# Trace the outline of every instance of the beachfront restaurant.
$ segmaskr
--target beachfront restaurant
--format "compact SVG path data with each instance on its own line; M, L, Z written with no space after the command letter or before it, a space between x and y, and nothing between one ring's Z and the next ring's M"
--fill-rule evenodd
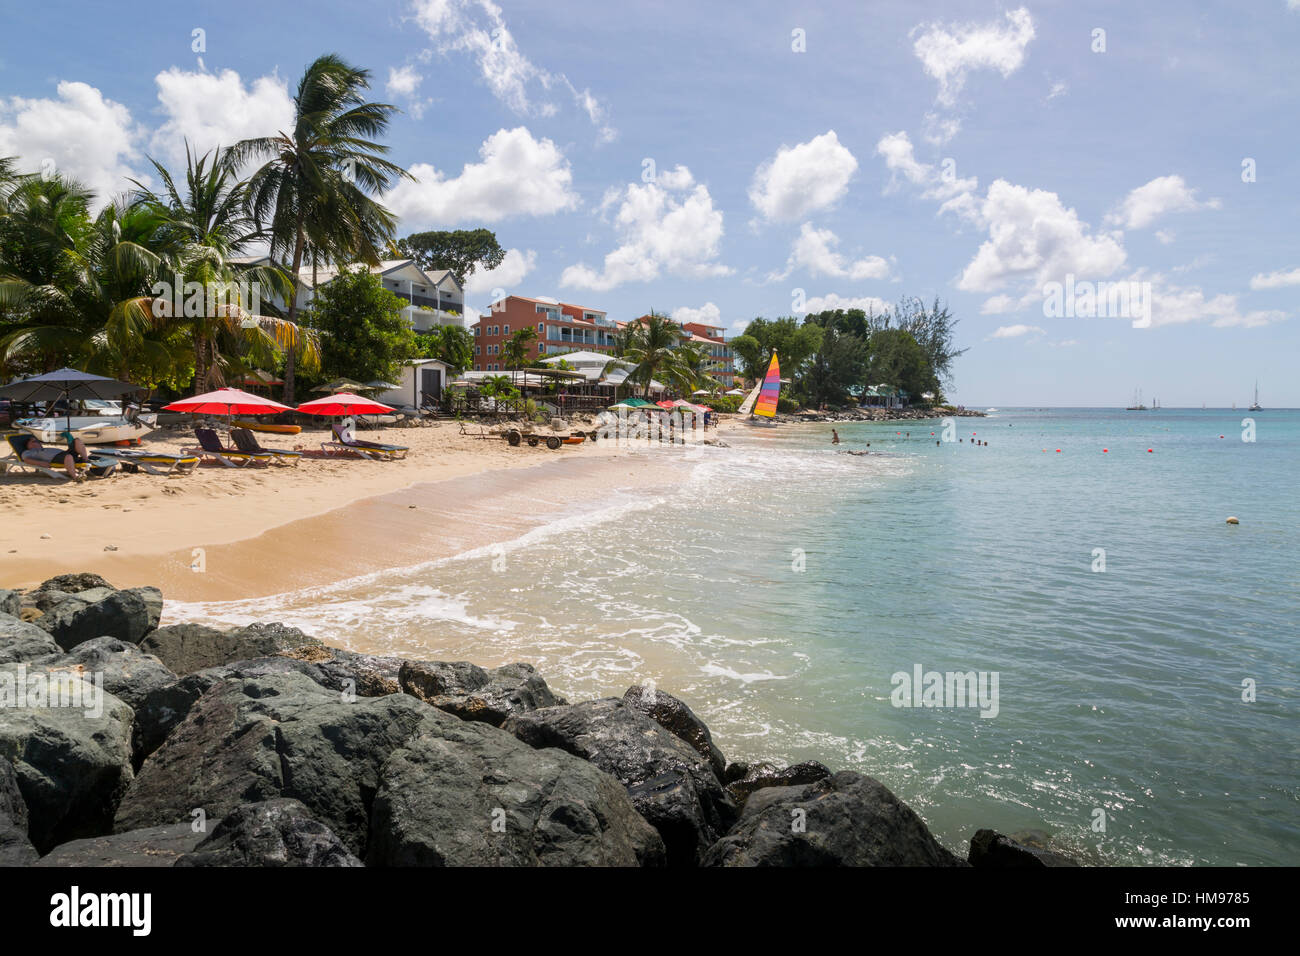
M902 408L908 406L910 397L906 391L887 384L866 387L861 396L861 405L867 407Z

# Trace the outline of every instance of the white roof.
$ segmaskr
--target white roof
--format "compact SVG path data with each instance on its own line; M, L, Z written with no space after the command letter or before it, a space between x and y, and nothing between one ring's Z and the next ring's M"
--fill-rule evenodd
M584 365L598 365L601 369L614 357L613 355L586 350L553 356L540 360L544 363L551 364L557 363L562 360L576 367Z

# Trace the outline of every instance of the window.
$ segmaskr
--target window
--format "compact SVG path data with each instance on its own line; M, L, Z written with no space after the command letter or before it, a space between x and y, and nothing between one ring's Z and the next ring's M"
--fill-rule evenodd
M481 354L481 346L476 345L475 348L475 355L477 356Z
M545 333L545 322L539 322L537 326L537 331L539 336Z
M475 336L479 336L481 330L480 326L476 324L473 329L473 333Z
M546 345L543 343L538 346L538 350L539 354L546 354Z
M510 325L503 325L503 334L507 336L510 335Z

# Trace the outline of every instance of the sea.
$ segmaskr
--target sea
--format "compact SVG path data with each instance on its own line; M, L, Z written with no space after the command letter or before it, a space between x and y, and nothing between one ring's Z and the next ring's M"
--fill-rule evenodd
M674 482L590 495L575 487L572 501L510 542L271 598L172 608L172 618L231 622L277 619L344 647L365 633L365 650L444 660L529 661L569 700L620 695L637 683L675 694L701 715L730 761L818 762L875 776L915 809L942 843L961 854L977 828L1032 832L1087 863L1137 865L1295 865L1300 863L1300 519L1300 411L1296 410L999 408L980 418L752 427L726 433L727 448L686 448Z

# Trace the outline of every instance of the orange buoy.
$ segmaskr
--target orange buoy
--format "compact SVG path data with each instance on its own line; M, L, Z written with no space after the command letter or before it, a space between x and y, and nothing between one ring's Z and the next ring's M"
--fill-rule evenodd
M1103 453L1108 453L1108 449L1107 448L1103 448Z
M1057 450L1056 448L1056 453L1060 453L1061 451L1062 450L1058 448Z
M1153 453L1153 449L1152 448L1148 448L1148 453Z

